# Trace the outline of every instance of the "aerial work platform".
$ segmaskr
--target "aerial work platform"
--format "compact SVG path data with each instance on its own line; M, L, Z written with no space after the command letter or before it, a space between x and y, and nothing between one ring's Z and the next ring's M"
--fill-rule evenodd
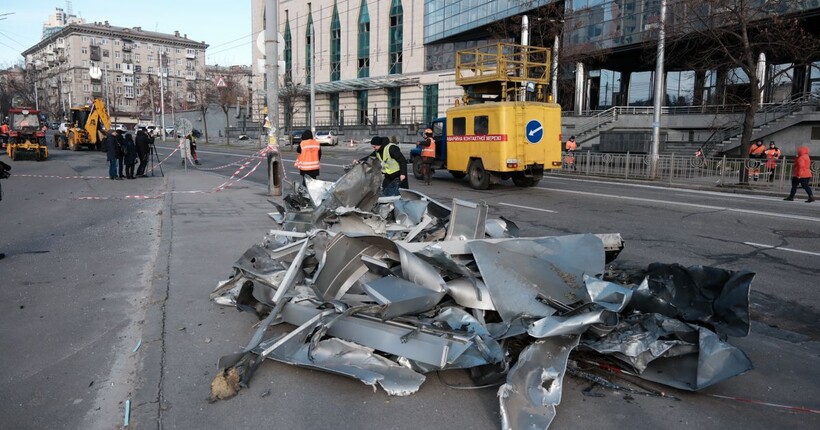
M544 101L544 89L550 84L550 74L551 52L549 48L505 43L496 44L458 51L456 61L456 84L464 87L467 98L465 102L469 103L476 98L484 100L489 98L497 101L514 100L517 91L528 91L536 94L536 99Z

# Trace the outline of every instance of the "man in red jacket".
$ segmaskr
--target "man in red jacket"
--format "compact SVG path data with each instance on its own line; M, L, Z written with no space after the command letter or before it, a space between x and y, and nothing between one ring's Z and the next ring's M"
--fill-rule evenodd
M814 200L812 190L809 184L812 174L810 167L811 161L809 157L809 149L805 146L798 147L798 154L794 162L794 172L792 178L792 184L790 194L783 200L791 201L793 200L798 186L799 185L805 190L808 195L806 202L813 202Z

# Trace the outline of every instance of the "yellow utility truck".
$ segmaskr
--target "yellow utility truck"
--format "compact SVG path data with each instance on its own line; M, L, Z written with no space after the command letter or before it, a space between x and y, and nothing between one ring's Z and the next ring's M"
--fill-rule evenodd
M537 185L546 170L561 168L561 107L547 98L547 93L550 77L550 52L547 48L501 43L493 45L457 52L456 83L464 88L463 102L446 110L446 117L434 120L431 126L436 144L436 156L432 163L432 169L446 169L456 178L468 177L471 188L486 189L492 184L511 179L516 186L525 187ZM418 179L422 178L421 145L411 151L414 175Z

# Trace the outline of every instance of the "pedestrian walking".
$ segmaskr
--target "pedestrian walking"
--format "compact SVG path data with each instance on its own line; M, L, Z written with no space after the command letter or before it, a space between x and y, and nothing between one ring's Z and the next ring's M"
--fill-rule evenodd
M575 161L575 157L574 153L577 148L577 144L575 138L575 136L571 136L569 140L565 144L565 148L566 154L564 158L565 165L569 168L576 170Z
M154 142L154 138L148 133L146 128L142 127L137 131L135 141L136 151L139 163L136 173L136 177L144 177L149 158L151 151L151 146Z
M383 175L382 192L382 196L400 196L399 190L401 182L407 179L407 161L400 149L395 143L391 143L387 137L374 136L371 140L371 145L373 152L358 160L354 161L354 165L365 161L371 157L377 158L381 163L381 171Z
M791 181L791 188L789 196L783 200L793 201L795 196L798 185L802 187L806 192L808 196L807 202L813 202L814 200L812 190L809 184L812 174L810 167L809 149L805 146L800 146L797 152L797 156L794 161L794 172Z
M432 167L436 154L436 143L433 137L433 130L429 127L424 130L424 139L419 143L422 147L421 153L422 161L422 172L424 181L426 185L430 185L433 171Z
M320 171L321 147L319 142L313 138L312 130L305 130L301 135L301 140L297 147L298 156L294 164L302 177L302 183L306 185L305 176L309 176L314 179L318 178Z
M754 159L761 159L765 158L765 154L766 148L762 141L763 140L758 140L750 147L749 152L749 158ZM759 178L760 169L759 167L759 163L755 165L755 167L751 168L749 174L756 182Z
M766 168L769 173L769 177L768 181L773 182L775 177L775 173L777 162L781 156L781 152L777 146L776 146L774 141L770 141L769 148L765 151L766 161Z
M124 138L123 151L125 167L126 177L128 179L135 179L135 166L137 162L138 157L136 149L136 145L130 133L126 133Z
M109 164L109 176L111 180L121 179L117 174L117 165L119 157L120 147L118 140L119 131L115 130L111 130L105 139L106 156Z

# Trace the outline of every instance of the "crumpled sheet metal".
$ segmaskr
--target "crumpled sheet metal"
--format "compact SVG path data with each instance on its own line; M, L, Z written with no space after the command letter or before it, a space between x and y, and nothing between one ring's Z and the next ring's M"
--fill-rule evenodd
M622 320L614 330L600 339L582 339L581 346L618 360L642 378L685 390L699 390L734 376L740 375L752 368L751 361L742 351L718 338L716 334L704 327L697 326L658 314L634 314Z
M445 293L443 290L435 291L397 277L390 276L381 278L364 284L364 290L380 304L384 305L384 309L381 313L382 318L391 319L403 315L416 314L428 311L440 302Z
M532 343L522 351L516 363L508 374L506 383L499 388L498 392L503 430L524 429L547 429L555 416L555 406L561 402L562 382L566 370L569 353L578 345L579 335L546 338Z
M314 206L319 206L321 203L334 188L336 182L332 182L315 179L306 175L304 177L308 193Z
M604 269L604 254L601 240L593 235L574 235L533 240L515 239L494 243L478 240L469 242L469 246L496 307L503 320L509 322L522 315L544 318L557 312L556 305L570 307L575 303L588 303L589 299L583 286L583 276L602 273Z
M457 360L460 355L474 345L467 334L453 334L446 336L404 323L393 321L383 321L379 319L362 315L339 316L329 328L326 334L370 347L377 350L434 366L438 368L443 368ZM316 307L301 303L287 303L281 313L283 321L293 325L300 326L322 311Z
M531 324L527 331L529 335L535 338L541 338L574 334L580 334L586 332L591 326L598 325L602 325L612 327L618 323L618 317L616 312L604 309L600 309L590 312L585 312L574 315L566 316L560 316L554 315L543 318Z
M629 308L643 312L653 312L690 322L699 322L713 327L718 334L739 337L748 335L750 328L749 303L750 288L755 274L748 271L739 271L735 272L713 267L693 266L687 268L677 264L666 264L654 263L649 266L647 273L648 281L635 290Z
M374 353L374 350L355 343L333 338L322 340L312 347L307 341L308 337L319 324L313 318L295 330L281 337L264 341L253 351L259 354L263 354L268 358L289 364L316 369L357 379L375 388L376 384L382 387L388 394L400 396L408 395L417 392L426 377L393 361Z
M595 234L517 239L518 229L511 221L486 220L486 205L455 200L451 208L413 190L400 190L401 197L380 198L378 162L358 165L330 188L285 199L291 209L276 212L283 228L270 232L262 246L249 250L235 266L232 278L219 284L211 299L256 312L260 319L270 310L247 347L269 358L356 378L370 385L382 385L389 394L402 395L417 391L426 372L467 367L487 378L507 372L507 383L498 391L504 428L546 428L554 416L568 355L581 338L581 347L646 379L685 389L698 390L752 368L745 354L722 341L704 325L717 328L722 335L748 332L748 288L753 275L739 272L655 267L641 285L625 286L603 280L605 264L624 248L620 234ZM283 337L254 343L269 325L282 322L298 327ZM516 364L509 357L513 345L525 346ZM643 308L668 314L626 314ZM698 285L679 285L681 279Z

